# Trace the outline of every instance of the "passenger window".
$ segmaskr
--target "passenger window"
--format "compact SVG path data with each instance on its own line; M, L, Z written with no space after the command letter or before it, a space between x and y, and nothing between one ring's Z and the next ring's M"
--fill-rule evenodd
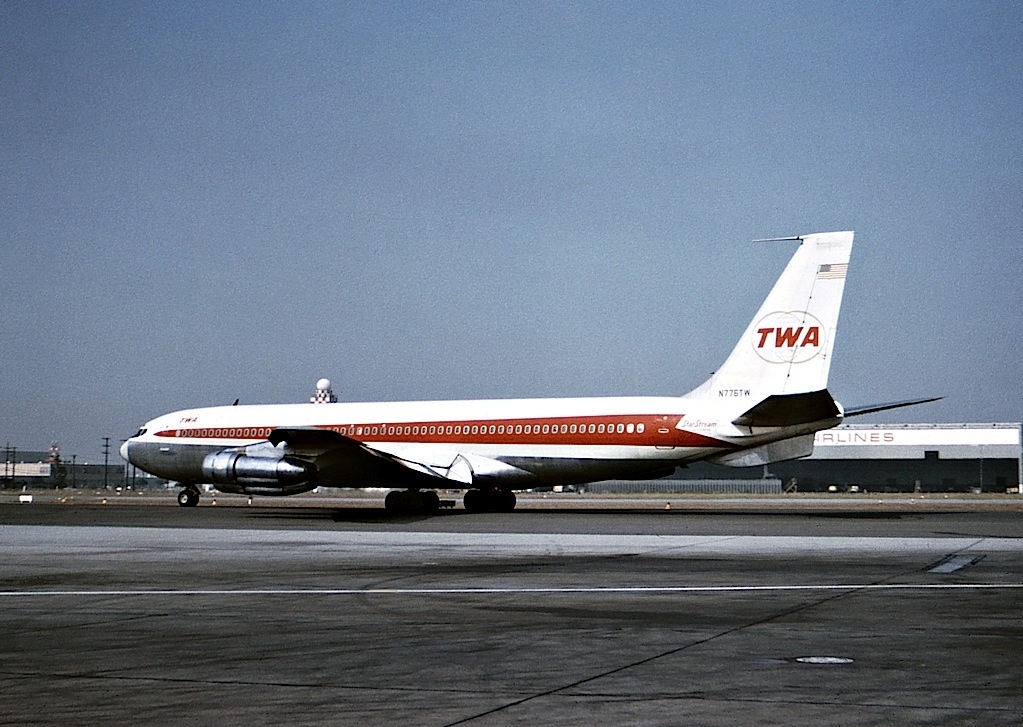
M598 427L598 433L603 434L605 431L605 426L602 422Z
M633 423L629 423L626 428L626 432L630 434L633 433L635 428Z
M515 428L515 433L517 434L521 434L522 432L522 425L516 425Z
M638 433L642 434L644 432L645 426L643 423L639 423L636 428Z

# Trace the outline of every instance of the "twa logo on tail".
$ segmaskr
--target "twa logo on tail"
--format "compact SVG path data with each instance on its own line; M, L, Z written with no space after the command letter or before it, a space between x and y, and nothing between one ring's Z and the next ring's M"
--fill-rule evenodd
M817 318L804 311L774 312L762 318L753 328L751 342L755 352L764 360L770 363L803 363L816 357L824 348L826 336L826 329Z

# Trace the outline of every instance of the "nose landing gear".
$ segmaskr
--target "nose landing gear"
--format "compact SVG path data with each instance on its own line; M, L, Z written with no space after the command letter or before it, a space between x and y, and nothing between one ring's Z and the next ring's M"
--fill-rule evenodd
M183 507L196 507L200 498L200 491L195 487L190 485L185 487L178 493L177 498L178 504Z

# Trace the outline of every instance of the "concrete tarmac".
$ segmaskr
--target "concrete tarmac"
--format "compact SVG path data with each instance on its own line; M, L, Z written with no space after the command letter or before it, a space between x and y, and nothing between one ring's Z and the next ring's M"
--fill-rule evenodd
M0 725L56 724L395 725L613 724L618 725L899 725L1023 724L1023 629L1018 608L1023 596L1023 519L1015 500L979 508L969 499L960 505L915 509L916 501L847 509L833 503L810 507L773 500L686 501L667 510L613 503L605 510L575 502L536 503L512 514L469 514L459 509L430 517L392 516L369 504L223 506L188 509L168 506L16 503L0 498Z

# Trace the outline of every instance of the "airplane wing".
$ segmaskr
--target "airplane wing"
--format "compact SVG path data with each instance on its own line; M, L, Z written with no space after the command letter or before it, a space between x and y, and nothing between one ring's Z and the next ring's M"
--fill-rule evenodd
M344 487L360 487L375 486L421 488L434 488L439 486L438 480L445 480L445 474L423 464L409 461L372 448L358 441L333 431L315 428L279 428L272 431L268 439L275 447L283 443L288 456L312 463L315 467L317 483L325 486Z

